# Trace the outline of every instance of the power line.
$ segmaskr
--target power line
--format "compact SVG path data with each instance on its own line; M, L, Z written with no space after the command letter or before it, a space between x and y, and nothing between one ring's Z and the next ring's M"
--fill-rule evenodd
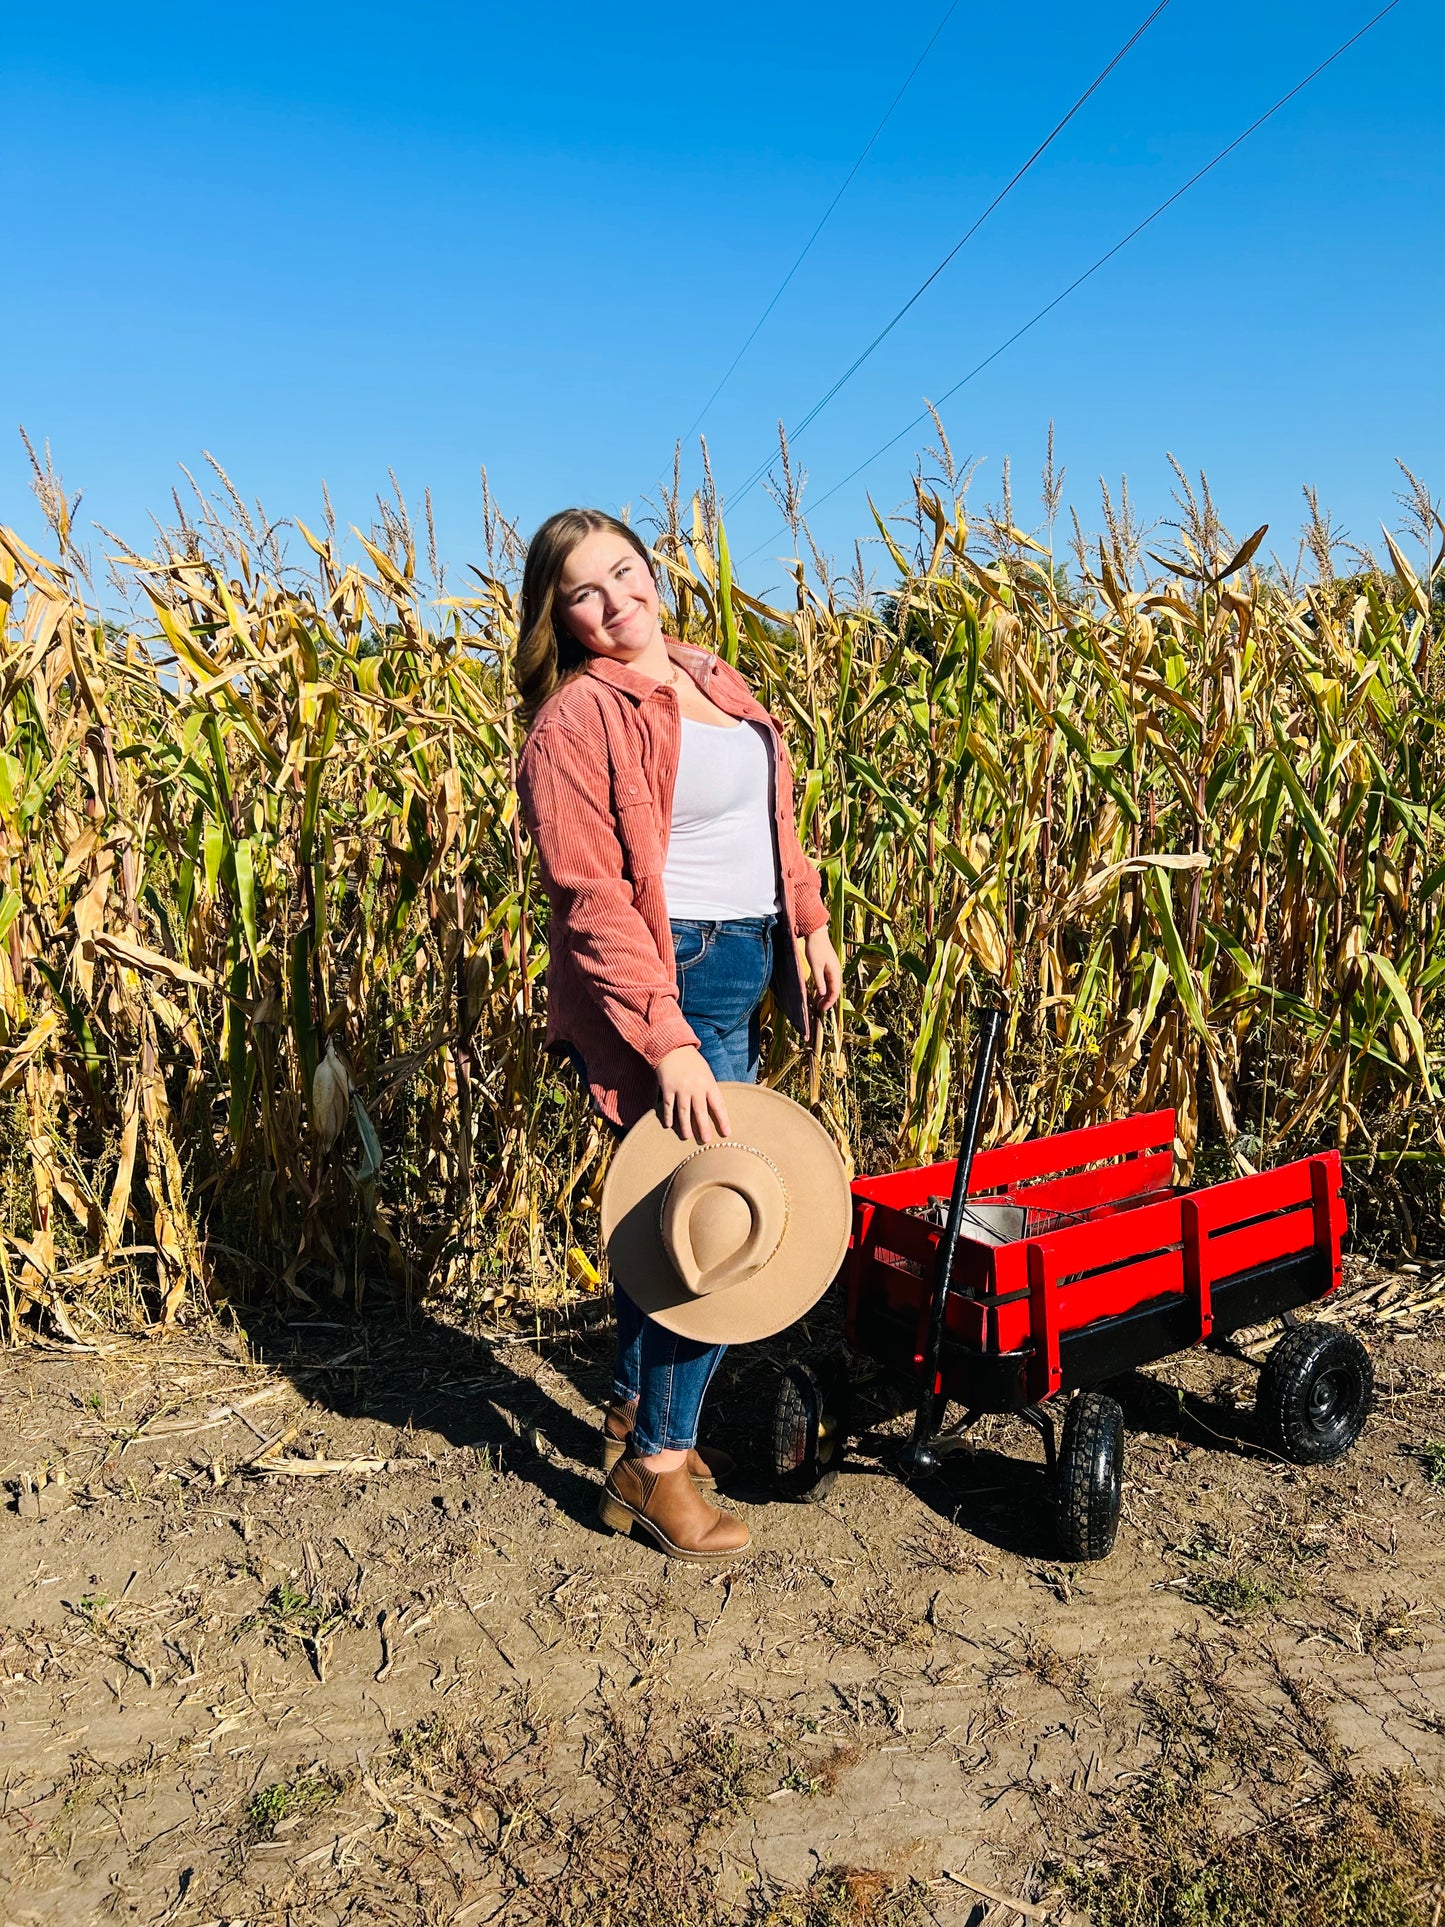
M947 267L1061 133L1166 8L1171 0L1158 0L1150 13L982 212L967 231L842 374L790 432L789 441L795 440L822 412ZM770 455L746 480L733 500L741 501L767 472L773 459Z
M942 406L1080 287L1326 70L1400 4L1400 0L1392 0L1261 115L1089 267L940 397L935 406ZM838 493L882 455L932 417L926 409L881 445L812 505L815 509ZM774 537L769 537L740 559L745 562L768 547Z
M684 441L690 441L782 296L877 141L957 8L960 0L951 0L937 26L810 235L723 375L683 437Z

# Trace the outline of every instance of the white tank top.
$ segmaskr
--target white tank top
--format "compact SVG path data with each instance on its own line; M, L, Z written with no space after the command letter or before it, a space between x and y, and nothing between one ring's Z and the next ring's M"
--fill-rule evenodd
M669 917L709 921L766 916L775 913L779 901L771 739L760 725L744 721L728 728L682 718L678 768L672 806L670 841L662 880Z

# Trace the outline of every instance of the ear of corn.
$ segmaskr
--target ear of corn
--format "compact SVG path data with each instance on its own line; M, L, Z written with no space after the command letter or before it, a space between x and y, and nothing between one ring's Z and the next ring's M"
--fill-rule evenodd
M0 1093L5 1109L0 1272L9 1329L40 1304L67 1332L128 1310L173 1320L189 1301L232 1293L358 1294L365 1275L489 1302L598 1285L589 1240L605 1140L539 1050L546 912L513 799L519 731L510 700L516 548L507 535L467 596L423 590L409 523L398 509L352 547L297 523L307 566L288 564L243 509L182 530L159 557L119 556L138 614L104 624L77 564L62 496L51 558L0 533ZM1009 1050L991 1129L1022 1136L1168 1102L1178 1110L1181 1173L1208 1139L1246 1165L1294 1139L1326 1137L1375 1161L1439 1159L1445 860L1441 677L1431 589L1392 542L1390 570L1298 589L1258 570L1255 543L1230 556L1210 509L1151 583L1119 522L1073 584L1009 521L976 549L963 506L919 486L914 537L878 522L895 577L881 598L811 587L800 563L789 608L768 607L741 589L710 501L662 531L657 545L677 630L736 658L789 729L804 843L819 864L847 965L845 1003L806 1061L775 1027L769 1072L814 1102L861 1165L927 1160L951 1138L971 1004L1001 991L1011 1003Z

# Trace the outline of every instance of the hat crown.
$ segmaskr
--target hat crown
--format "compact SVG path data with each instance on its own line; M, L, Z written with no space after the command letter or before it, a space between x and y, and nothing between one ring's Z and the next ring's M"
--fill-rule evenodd
M687 1291L697 1298L738 1285L757 1273L776 1254L788 1222L788 1196L780 1173L764 1152L730 1139L716 1145L699 1147L676 1168L666 1189L660 1215L660 1228L666 1252Z
M690 1215L689 1232L693 1252L704 1275L723 1265L745 1246L752 1232L754 1220L749 1200L741 1193L723 1184L712 1184L699 1195Z
M707 1344L748 1343L781 1331L812 1307L832 1280L846 1251L851 1210L847 1171L835 1141L815 1117L778 1091L741 1082L723 1083L733 1135L710 1147L680 1138L654 1107L632 1126L611 1163L601 1201L601 1230L613 1276L637 1309L666 1329Z

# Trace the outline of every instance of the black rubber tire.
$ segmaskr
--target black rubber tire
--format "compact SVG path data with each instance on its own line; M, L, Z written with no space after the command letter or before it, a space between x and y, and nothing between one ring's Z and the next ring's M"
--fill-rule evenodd
M1065 1416L1058 1453L1057 1486L1057 1517L1062 1556L1071 1561L1093 1561L1107 1556L1115 1542L1121 1509L1124 1456L1124 1422L1122 1408L1114 1399L1095 1391L1085 1391L1072 1398Z
M1368 1352L1355 1334L1335 1326L1312 1321L1287 1332L1272 1349L1261 1372L1256 1399L1256 1419L1262 1442L1281 1457L1300 1465L1327 1463L1340 1458L1357 1440L1368 1416L1373 1392L1373 1371Z
M847 1375L841 1367L829 1363L792 1360L780 1371L774 1406L772 1465L774 1487L780 1498L811 1503L823 1500L835 1483L844 1457L850 1403Z

